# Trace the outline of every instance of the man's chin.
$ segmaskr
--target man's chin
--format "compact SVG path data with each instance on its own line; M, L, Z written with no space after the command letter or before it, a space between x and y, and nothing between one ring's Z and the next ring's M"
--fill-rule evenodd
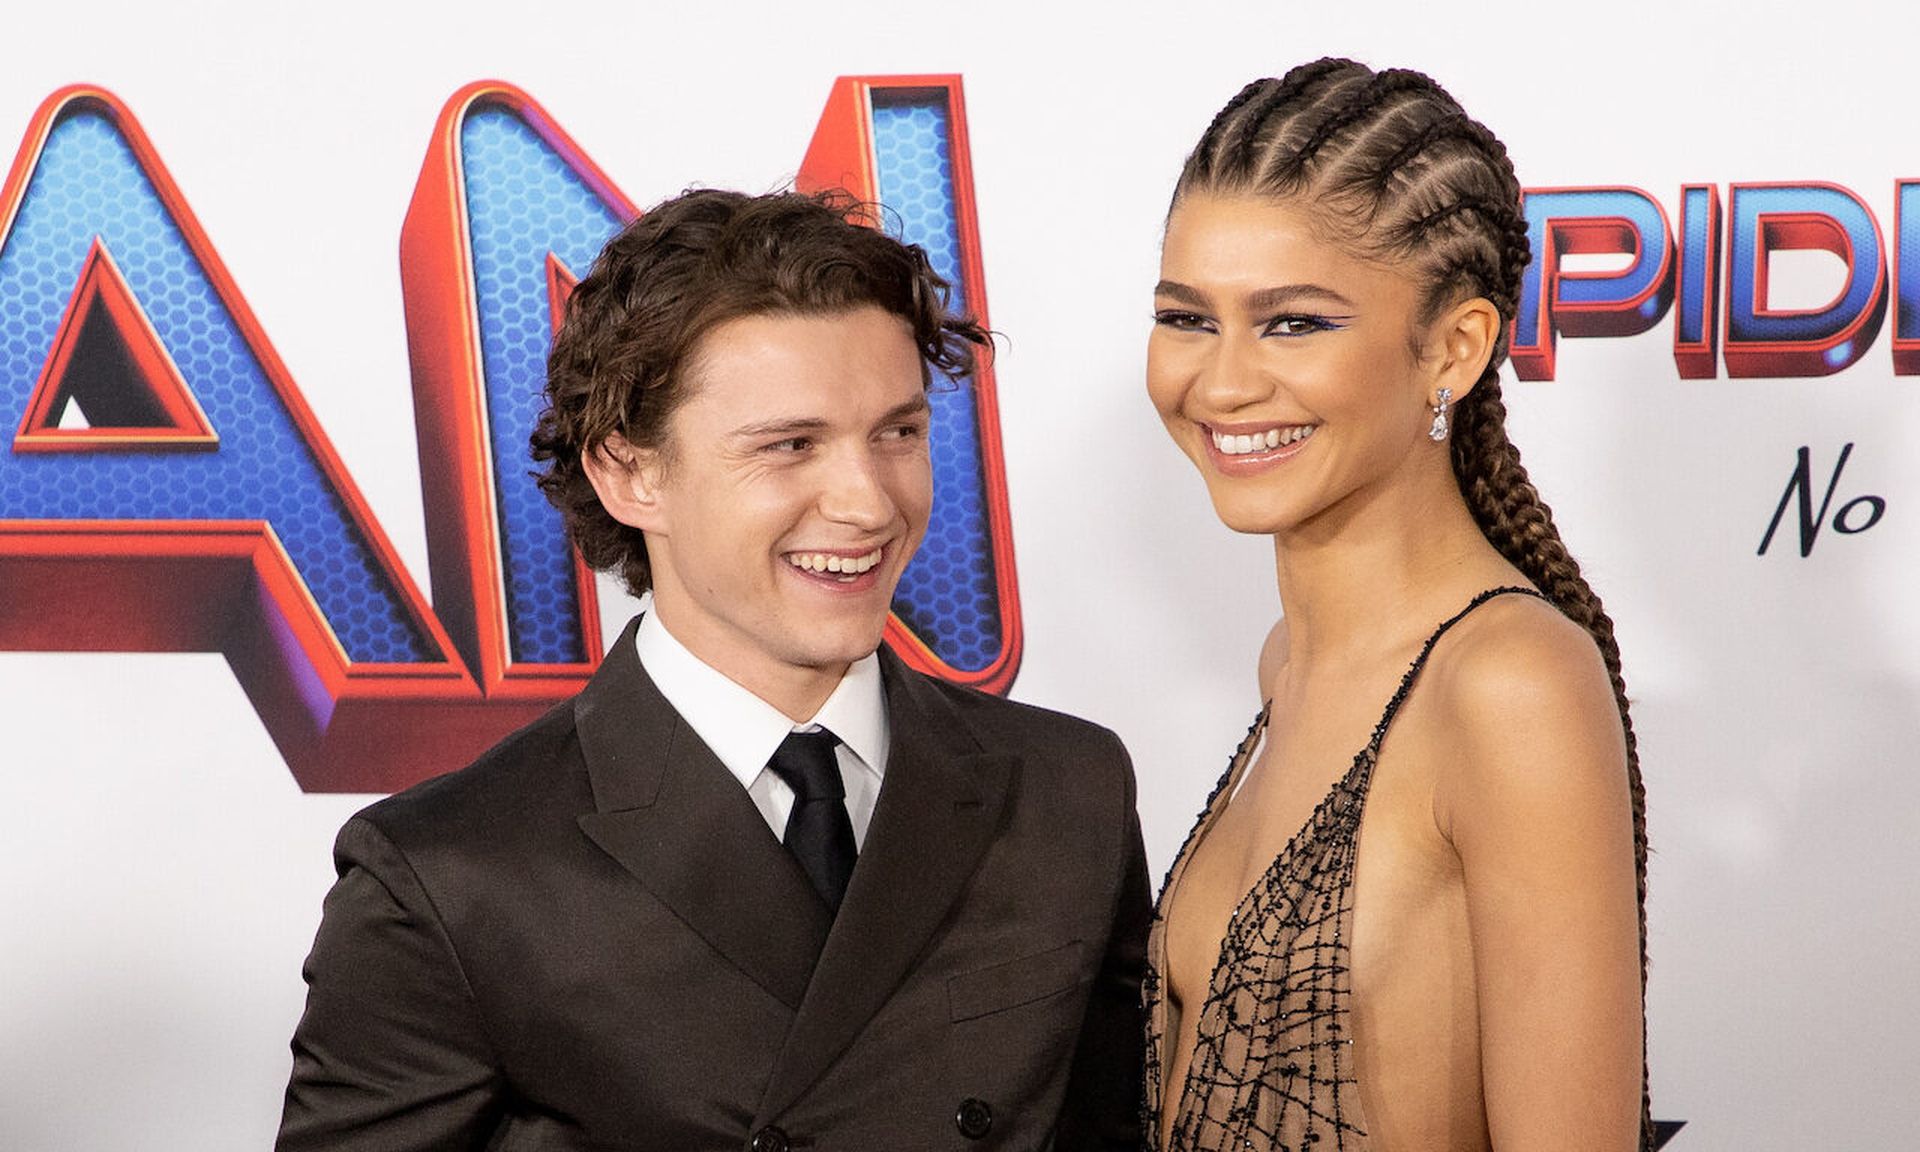
M875 652L883 642L885 621L883 617L878 620L836 628L811 630L811 634L795 637L795 663L819 669L842 668Z

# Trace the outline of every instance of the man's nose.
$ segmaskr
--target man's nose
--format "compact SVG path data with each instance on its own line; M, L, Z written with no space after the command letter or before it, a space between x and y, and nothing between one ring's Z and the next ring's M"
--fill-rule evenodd
M886 484L886 477L882 464L870 447L863 446L827 461L819 503L822 514L831 520L869 530L884 528L893 521L896 511L894 499Z

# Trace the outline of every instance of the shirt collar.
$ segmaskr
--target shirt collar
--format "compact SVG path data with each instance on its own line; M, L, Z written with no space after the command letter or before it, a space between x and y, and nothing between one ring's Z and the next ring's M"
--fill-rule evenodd
M750 788L787 734L821 726L833 732L876 781L883 776L891 742L878 656L872 653L850 665L839 684L810 721L796 724L783 713L696 656L672 635L654 612L645 613L636 631L635 643L640 662L663 696L742 785Z

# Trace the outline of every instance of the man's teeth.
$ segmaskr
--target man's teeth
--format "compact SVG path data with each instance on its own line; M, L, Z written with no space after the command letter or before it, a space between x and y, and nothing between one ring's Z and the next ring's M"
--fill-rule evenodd
M847 557L818 553L789 553L786 557L789 563L797 568L818 573L828 573L855 576L867 572L880 562L885 550L877 547L874 551L860 557Z
M1317 425L1296 425L1268 429L1264 433L1242 434L1228 434L1213 432L1212 437L1216 447L1223 455L1239 455L1272 450L1288 444L1299 442L1309 437Z

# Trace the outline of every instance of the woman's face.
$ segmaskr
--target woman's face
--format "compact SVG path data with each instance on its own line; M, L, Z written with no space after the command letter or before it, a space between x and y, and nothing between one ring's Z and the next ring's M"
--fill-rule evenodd
M1424 436L1431 419L1431 382L1415 347L1420 291L1410 276L1355 256L1317 231L1311 217L1295 202L1261 197L1191 194L1180 201L1167 223L1148 354L1147 389L1171 435L1202 472L1219 517L1235 531L1269 534L1304 525L1330 509L1372 499L1413 481L1412 472L1446 464L1445 449Z

